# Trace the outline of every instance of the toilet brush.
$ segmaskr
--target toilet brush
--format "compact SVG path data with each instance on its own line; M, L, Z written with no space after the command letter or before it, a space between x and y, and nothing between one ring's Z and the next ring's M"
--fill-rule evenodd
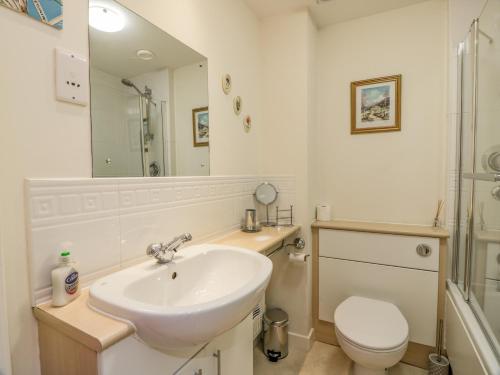
M443 320L439 318L438 325L436 343L436 347L437 353L433 353L429 354L429 368L428 375L449 375L449 361L446 357L442 355L443 343Z

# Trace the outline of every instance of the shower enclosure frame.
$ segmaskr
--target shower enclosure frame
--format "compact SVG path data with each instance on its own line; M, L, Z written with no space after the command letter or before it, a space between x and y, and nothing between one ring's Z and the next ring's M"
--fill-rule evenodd
M457 162L458 170L457 193L455 199L455 218L457 222L455 226L452 271L452 279L455 284L459 283L460 235L461 207L462 203L461 198L462 178L467 178L472 179L471 190L469 194L469 203L466 228L464 263L464 282L463 289L459 287L465 300L470 303L470 297L472 265L473 230L474 226L475 190L476 168L477 124L478 86L478 73L479 19L473 19L470 31L472 33L473 47L473 75L472 85L473 89L472 110L472 137L471 141L472 161L472 174L465 174L462 168L463 157L462 148L464 140L463 121L462 114L459 119L459 127L457 147ZM458 103L458 113L462 113L463 105L463 97L462 93L463 85L463 52L466 50L463 42L459 45L458 64L458 88L460 93Z
M476 181L500 181L500 175L493 173L478 173L476 168L477 156L478 109L479 101L479 36L483 35L492 43L493 39L479 29L480 19L476 18L472 23L470 30L472 45L472 87L470 141L470 155L464 155L464 142L469 142L464 133L464 99L465 95L464 88L464 62L467 45L463 42L459 44L458 53L458 81L457 88L458 92L457 111L460 115L458 119L457 148L456 162L458 167L458 176L456 188L454 212L455 216L454 226L452 266L452 281L460 292L464 301L472 312L488 343L497 362L500 362L500 353L496 338L483 311L474 294L473 287L474 257L476 249L474 241L475 219L474 212L475 208L476 186ZM462 201L463 187L464 181L470 181L470 190L468 194L467 202ZM470 173L465 172L463 168L465 158L470 158L471 165ZM462 232L462 216L466 216L465 228ZM467 203L467 215L463 213L464 203ZM464 245L464 251L461 255L461 241ZM464 258L462 268L460 263L462 254ZM463 270L463 287L460 278ZM461 234L465 233L465 239L462 238Z

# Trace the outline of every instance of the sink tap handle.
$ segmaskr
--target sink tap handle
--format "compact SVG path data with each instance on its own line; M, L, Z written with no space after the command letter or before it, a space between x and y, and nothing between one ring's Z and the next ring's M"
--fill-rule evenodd
M154 244L150 244L147 248L146 254L149 256L154 257L158 257L158 256L162 251L163 245L159 243L152 243Z
M166 244L163 244L163 247L164 251L170 251L177 252L178 247L184 243L192 240L192 235L189 233L185 233L176 237Z

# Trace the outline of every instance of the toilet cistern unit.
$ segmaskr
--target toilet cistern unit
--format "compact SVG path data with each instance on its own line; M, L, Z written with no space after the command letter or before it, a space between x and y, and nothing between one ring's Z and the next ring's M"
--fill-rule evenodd
M353 375L385 375L387 369L397 364L403 357L407 349L409 338L409 327L407 321L398 308L393 303L363 297L351 296L345 300L336 308L334 316L336 336L343 351L351 358L354 363Z

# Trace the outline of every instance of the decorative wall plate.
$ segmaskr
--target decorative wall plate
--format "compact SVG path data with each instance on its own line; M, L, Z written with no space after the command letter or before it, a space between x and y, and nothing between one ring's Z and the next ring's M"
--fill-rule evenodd
M227 95L231 92L232 86L232 79L230 75L229 74L225 74L222 78L222 86L223 92Z
M252 124L252 120L250 115L246 115L244 118L243 123L245 132L247 132L247 133L251 130Z
M236 96L233 101L233 106L234 112L237 116L238 115L241 113L242 105L242 100L240 96Z

